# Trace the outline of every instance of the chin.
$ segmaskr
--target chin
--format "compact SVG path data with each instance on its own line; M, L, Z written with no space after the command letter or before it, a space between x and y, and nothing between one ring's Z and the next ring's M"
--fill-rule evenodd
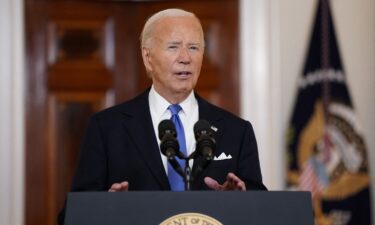
M177 93L186 93L186 94L191 92L193 89L190 85L189 87L180 87L175 89Z
M190 81L189 83L185 82L181 82L176 85L175 86L175 90L186 91L191 91L194 87L194 86Z

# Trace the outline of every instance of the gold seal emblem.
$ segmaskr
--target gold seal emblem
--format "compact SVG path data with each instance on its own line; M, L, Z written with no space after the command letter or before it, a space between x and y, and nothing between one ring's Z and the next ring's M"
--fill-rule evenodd
M176 224L187 225L223 225L222 223L211 217L203 214L197 213L183 213L170 217L163 221L160 225L172 225Z
M314 112L304 128L302 129L297 151L297 160L300 171L292 170L288 171L288 180L293 187L301 190L310 191L312 196L316 225L328 225L339 224L344 225L349 223L352 217L352 212L348 210L338 209L328 211L324 211L323 202L339 202L351 198L370 186L370 178L368 174L368 166L366 149L359 124L355 116L353 109L339 102L331 102L326 113L322 100L315 103ZM296 135L292 131L291 135Z

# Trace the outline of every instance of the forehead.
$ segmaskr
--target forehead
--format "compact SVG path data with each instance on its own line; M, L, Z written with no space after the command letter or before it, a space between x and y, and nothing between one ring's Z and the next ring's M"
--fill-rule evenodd
M187 16L181 16L177 17L170 17L162 18L155 22L153 36L161 41L176 38L193 39L189 41L201 42L203 39L203 33L202 28L199 22L196 18Z

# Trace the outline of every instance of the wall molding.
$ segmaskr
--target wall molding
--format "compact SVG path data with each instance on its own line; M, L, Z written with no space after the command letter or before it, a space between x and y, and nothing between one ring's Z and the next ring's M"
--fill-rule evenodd
M278 19L279 3L268 0L240 0L240 7L240 78L241 90L240 94L241 116L252 123L258 143L259 154L264 182L269 189L279 190L283 188L284 179L283 162L283 133L281 125L281 82L279 61L279 40L280 40Z
M15 225L19 225L24 224L24 26L23 21L24 15L23 4L23 0L4 0L0 2L0 100L0 179L2 184L0 186L0 224Z

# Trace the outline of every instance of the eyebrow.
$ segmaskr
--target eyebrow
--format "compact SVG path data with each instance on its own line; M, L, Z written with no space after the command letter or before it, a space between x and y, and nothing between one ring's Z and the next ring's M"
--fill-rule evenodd
M181 44L183 42L179 41L169 41L171 42L167 42L167 44Z
M183 43L180 41L169 41L171 42L167 42L167 44L173 44L178 45ZM192 43L188 43L188 45L201 45L201 43L197 42L196 43L194 42Z

